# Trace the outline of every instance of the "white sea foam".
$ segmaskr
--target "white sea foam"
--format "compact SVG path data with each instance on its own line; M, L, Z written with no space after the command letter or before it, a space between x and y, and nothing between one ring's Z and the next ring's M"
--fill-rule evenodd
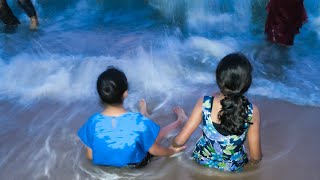
M71 30L63 36L53 37L51 33L36 34L42 38L31 38L30 47L34 44L35 48L27 49L28 54L23 53L11 55L6 59L0 59L0 92L1 98L11 98L18 97L25 100L31 100L43 98L51 98L65 100L96 98L95 84L98 75L109 65L117 66L127 74L130 84L130 90L134 95L141 96L145 94L161 94L165 100L179 94L183 95L186 90L201 88L214 83L214 74L215 66L222 57L232 52L243 50L242 36L232 32L237 31L246 31L250 29L251 5L250 0L240 1L233 0L227 1L219 0L198 2L186 0L174 1L166 1L150 0L150 4L169 18L174 18L178 16L184 16L188 27L200 28L200 32L221 30L229 24L232 35L226 33L218 37L217 35L209 36L205 33L184 35L178 26L174 31L167 30L165 37L157 37L154 42L144 44L139 41L138 33L131 36L135 39L129 42L135 48L125 51L120 55L106 54L96 56L92 55L72 55L86 49L86 43L81 37L84 32L80 32ZM254 94L283 99L300 104L319 105L319 99L316 68L318 61L309 68L310 63L303 66L308 68L306 73L299 65L301 61L306 62L301 57L306 57L304 52L299 51L299 47L292 47L298 52L289 54L294 67L284 67L281 76L289 78L284 82L280 83L276 80L258 75L250 92ZM19 39L27 34L18 33L14 35L2 35L9 47L2 49L1 53L11 52L10 47L15 47L15 42L29 43ZM49 18L61 18L62 25L51 25L47 28L52 32L64 31L64 23L70 25L65 17L69 17L72 7L57 17ZM98 7L86 1L74 2L68 4L78 10L84 10L88 6ZM313 29L319 36L320 18L313 13L310 17ZM103 31L98 31L100 36L93 36L97 32L88 33L88 37L99 40L105 35L111 38L112 36ZM71 23L81 21L85 27L88 17L70 18ZM55 49L57 44L69 50L66 54L58 54L59 50ZM96 46L89 50L98 49L106 46L100 41ZM257 71L264 71L266 67L263 63L258 66ZM257 43L253 37L248 46L256 48L253 44ZM292 85L294 81L302 82L302 89L297 85ZM317 60L317 52L312 50L313 58ZM144 29L138 29L146 34L151 33ZM79 38L81 43L80 47L71 47L77 45ZM63 44L59 42L69 40L73 42ZM45 6L39 6L38 10L45 10ZM308 1L307 9L314 2ZM92 41L88 41L92 46L96 45ZM17 47L22 49L26 47L22 45ZM97 9L93 13L101 13ZM269 53L261 53L267 57ZM304 73L303 77L297 76ZM271 62L268 66L274 66ZM314 76L308 72L314 72ZM133 27L128 27L131 31ZM175 11L178 7L179 12ZM77 37L72 39L73 35ZM272 51L270 53L277 54ZM275 64L275 68L279 65ZM160 105L164 105L165 101Z
M103 60L109 57L99 58L92 57L92 61L82 61L82 57L64 57L62 56L48 57L36 59L27 55L21 55L13 58L8 64L2 63L0 71L4 76L0 77L2 84L0 91L2 95L16 97L16 96L21 97L24 99L34 99L44 97L64 98L69 97L74 98L83 96L86 97L92 95L93 80L97 75L105 66Z
M320 40L320 17L316 17L318 18L314 18L312 21L312 23L315 28L317 35L318 33L318 37Z
M276 99L280 99L291 102L295 104L304 105L319 106L320 102L319 98L317 98L320 94L316 91L308 93L303 92L305 91L305 90L298 87L291 87L286 85L286 84L279 82L275 82L269 81L265 79L256 79L255 81L255 85L249 89L249 93L255 95L264 96L270 98Z
M162 13L164 17L173 22L178 21L183 21L187 22L187 26L189 30L195 32L204 33L210 31L218 32L224 34L233 33L241 33L246 32L250 24L251 12L251 1L247 0L237 1L239 0L224 0L204 1L182 0L171 1L155 0L150 0L149 4Z
M228 54L236 51L237 47L237 45L235 41L231 38L225 38L221 40L212 40L202 37L191 37L188 41L189 45L190 43L191 48L202 50L204 53L208 52L211 56L216 57L217 60L219 60Z
M215 66L222 57L232 52L237 51L239 45L231 38L226 38L219 40L212 40L202 37L195 36L188 39L185 42L173 41L169 44L168 49L153 49L147 51L139 46L135 52L118 58L107 56L90 57L53 55L38 57L22 54L14 57L7 63L0 61L1 82L0 91L2 98L6 97L13 98L18 97L24 100L31 100L45 98L51 98L70 101L75 100L93 98L97 98L95 83L98 75L110 65L117 66L125 72L129 80L131 93L135 98L129 97L132 107L138 99L146 96L142 94L159 94L167 99L178 95L182 97L189 92L185 90L197 89L212 84L212 89L215 86L214 71ZM285 82L278 82L271 79L259 78L255 77L253 85L249 92L252 94L287 100L297 104L319 105L319 93L317 93L315 84L305 80L302 84L310 89L310 93L304 93L301 91L307 91L295 86L290 86ZM210 71L206 71L202 68L193 68L191 60L183 59L180 53L188 50L192 53L197 52L201 54L208 54L208 58L200 59L200 64L207 64L213 68L204 68ZM284 69L284 73L297 74L293 71ZM166 103L165 99L155 110ZM298 77L291 75L291 78Z

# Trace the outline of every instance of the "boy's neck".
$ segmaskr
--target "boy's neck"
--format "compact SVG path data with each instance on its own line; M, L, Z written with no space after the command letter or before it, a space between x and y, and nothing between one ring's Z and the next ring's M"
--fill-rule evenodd
M107 105L103 111L102 110L102 114L109 116L119 116L127 112L125 108L124 108L122 104L120 105L111 106L113 105Z

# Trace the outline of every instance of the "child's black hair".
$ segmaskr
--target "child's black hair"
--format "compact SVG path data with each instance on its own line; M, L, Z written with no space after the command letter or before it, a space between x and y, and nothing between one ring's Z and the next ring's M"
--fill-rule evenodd
M248 112L248 107L249 103L247 99L243 95L249 88L251 84L252 80L252 67L249 61L243 54L239 53L233 53L224 57L220 62L217 67L216 72L216 80L221 92L225 97L221 102L222 108L218 114L218 117L221 122L221 128L230 133L230 134L241 135L244 131L244 123L249 121L247 116Z
M123 95L126 90L128 90L128 84L127 79L124 73L120 70L112 66L109 66L104 72L99 75L97 82L97 90L101 100L104 104L111 105L119 105L123 103Z

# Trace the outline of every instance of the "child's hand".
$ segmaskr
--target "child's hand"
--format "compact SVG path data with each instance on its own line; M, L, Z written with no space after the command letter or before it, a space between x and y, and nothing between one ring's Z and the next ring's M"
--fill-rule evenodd
M186 146L177 147L173 147L172 145L168 148L171 150L175 153L177 153L184 150L185 148L186 150Z

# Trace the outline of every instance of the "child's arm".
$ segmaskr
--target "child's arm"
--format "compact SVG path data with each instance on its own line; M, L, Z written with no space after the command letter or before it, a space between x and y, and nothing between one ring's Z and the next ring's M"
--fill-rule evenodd
M87 147L86 148L86 157L90 160L94 159L92 157L92 152L91 148Z
M198 127L202 121L202 109L203 97L197 101L197 102L188 120L180 133L173 139L173 144L172 142L173 147L179 147L185 144L192 134Z
M252 123L254 123L250 125L247 136L248 140L249 149L250 155L250 162L255 164L259 162L262 158L261 146L260 137L260 116L259 109L255 106L253 106L253 118Z
M174 148L172 147L166 148L162 146L156 142L151 146L150 150L149 148L149 153L156 156L170 156L181 151L185 149L187 147L183 146L178 148Z

